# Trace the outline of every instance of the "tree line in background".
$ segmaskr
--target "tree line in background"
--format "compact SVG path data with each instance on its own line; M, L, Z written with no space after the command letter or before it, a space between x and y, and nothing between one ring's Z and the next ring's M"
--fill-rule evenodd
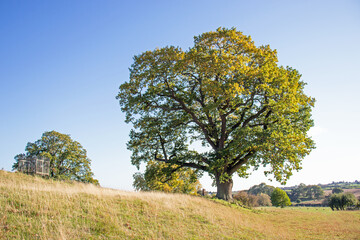
M261 183L260 185L255 185L248 190L239 192L234 195L234 199L241 202L244 205L250 207L269 206L284 207L292 205L290 199L285 191L279 188L276 188L272 186Z
M325 196L324 191L319 185L309 185L301 184L294 187L290 190L285 191L279 188L276 188L272 186L262 183L258 185L255 185L248 190L238 192L234 195L234 199L241 202L244 205L249 207L268 206L278 206L283 207L292 205L292 201L296 207L296 205L303 206L303 202L322 200L320 204L307 204L311 206L317 205L322 206L329 206L333 210L360 209L360 195L358 200L353 193L347 192L340 188L333 188L330 195Z
M318 200L324 197L324 191L320 186L316 185L306 185L302 183L301 184L292 189L289 193L289 198L290 196L291 201L299 203L303 201L316 200Z

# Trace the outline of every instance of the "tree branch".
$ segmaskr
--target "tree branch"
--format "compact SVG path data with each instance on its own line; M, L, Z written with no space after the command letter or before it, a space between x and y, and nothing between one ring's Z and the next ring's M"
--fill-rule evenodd
M228 171L228 173L230 176L238 170L242 166L247 163L247 162L250 158L255 152L256 151L250 150L245 156L241 158L242 155L240 155L233 160L235 160L235 164L232 165Z
M200 127L204 134L206 139L213 149L216 149L216 145L215 144L210 138L210 137L209 133L204 124L200 122L200 121L193 111L189 108L186 105L183 100L177 97L174 92L169 86L168 84L167 84L170 91L171 91L171 95L170 97L179 103L181 107L185 112L189 114L196 124Z
M221 121L221 133L220 137L221 135L219 142L219 149L223 149L225 145L225 142L227 138L226 129L226 125L227 123L225 115L220 115Z
M175 160L173 160L170 162L165 159L163 159L155 157L155 160L158 161L162 162L175 164L181 166L189 167L202 170L204 171L208 171L207 167L206 166L202 166L195 163L190 163L182 162Z
M243 122L242 127L244 127L251 121L257 118L264 112L267 110L267 106L265 106L255 114L251 116Z

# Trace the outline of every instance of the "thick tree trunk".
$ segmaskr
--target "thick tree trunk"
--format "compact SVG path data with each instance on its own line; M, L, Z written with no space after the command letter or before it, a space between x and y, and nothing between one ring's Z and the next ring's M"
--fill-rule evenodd
M216 177L217 192L216 197L220 199L228 201L232 201L233 199L232 194L233 180L231 179L226 182L220 182L219 177Z

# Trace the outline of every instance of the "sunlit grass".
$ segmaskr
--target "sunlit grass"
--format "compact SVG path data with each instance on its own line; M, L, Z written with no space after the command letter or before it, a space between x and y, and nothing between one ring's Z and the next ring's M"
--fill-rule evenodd
M121 191L77 183L53 181L21 174L0 171L0 239L359 239L360 233L360 211L342 212L334 212L327 208L262 208L251 210L233 206L224 203L186 195L148 192L140 193Z

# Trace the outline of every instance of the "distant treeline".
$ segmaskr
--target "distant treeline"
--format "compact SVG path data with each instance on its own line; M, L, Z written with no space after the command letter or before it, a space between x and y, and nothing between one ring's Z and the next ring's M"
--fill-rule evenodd
M284 189L278 189L282 191L283 199L289 198L289 205L291 199L292 205L301 206L315 207L328 206L335 210L358 209L360 202L360 196L358 200L353 193L348 192L344 192L344 189L353 188L360 188L360 183L356 181L354 182L334 182L330 184L306 185L302 183L296 186L283 188ZM244 205L251 207L276 205L273 202L275 187L262 183L261 184L252 186L249 190L244 191L240 191L234 194L234 199L238 200ZM331 188L331 194L325 194L325 190L327 190Z
M335 188L348 189L360 189L360 181L356 180L353 182L346 182L344 181L334 182L327 184L317 184L317 186L319 186L324 190L331 190ZM282 189L287 191L290 190L297 188L300 185L295 185L297 186L286 187L282 187Z

